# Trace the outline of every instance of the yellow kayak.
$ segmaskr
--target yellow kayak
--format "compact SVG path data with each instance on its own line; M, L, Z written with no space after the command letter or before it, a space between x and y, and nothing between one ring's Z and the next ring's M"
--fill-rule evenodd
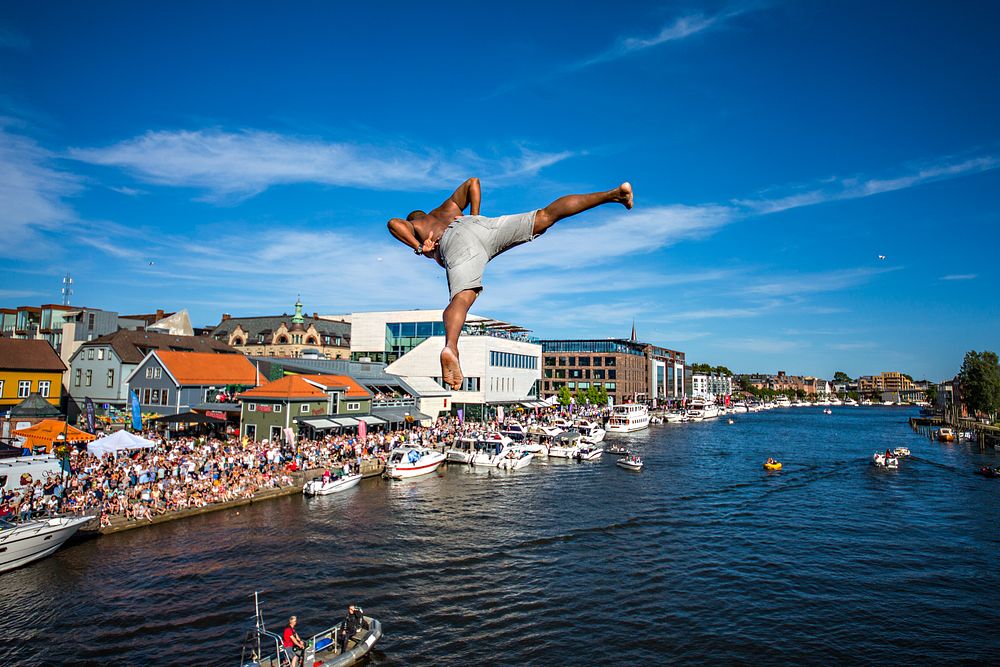
M779 461L774 463L766 463L763 465L764 469L769 470L780 470L782 467L782 465Z

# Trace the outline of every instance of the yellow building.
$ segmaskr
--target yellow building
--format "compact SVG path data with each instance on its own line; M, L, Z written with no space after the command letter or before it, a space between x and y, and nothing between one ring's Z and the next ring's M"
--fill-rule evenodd
M5 412L26 399L33 393L37 393L56 408L60 407L62 395L62 379L66 366L46 340L26 340L0 337L0 412Z

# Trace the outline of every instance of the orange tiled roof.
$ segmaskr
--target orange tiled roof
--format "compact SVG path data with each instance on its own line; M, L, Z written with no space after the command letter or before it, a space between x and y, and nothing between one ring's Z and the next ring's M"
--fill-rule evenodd
M257 377L256 367L242 354L223 354L199 352L183 352L159 350L155 353L169 373L182 385L240 384L247 385L255 384Z
M371 393L350 376L317 374L318 375L304 375L300 376L327 387L346 387L345 398L358 398L362 399L371 397Z
M306 381L302 376L290 375L243 392L238 396L243 397L272 398L280 399L317 398L321 399L326 398L326 394L320 389Z

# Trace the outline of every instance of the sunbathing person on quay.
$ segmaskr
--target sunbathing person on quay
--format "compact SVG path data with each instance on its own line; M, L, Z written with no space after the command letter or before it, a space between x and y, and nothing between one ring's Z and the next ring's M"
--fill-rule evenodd
M631 210L633 204L633 188L628 182L608 191L561 197L543 208L525 213L489 218L480 215L481 193L479 178L470 178L439 206L428 213L416 209L404 219L394 218L387 223L391 234L415 253L435 260L446 270L450 301L443 314L446 339L441 355L442 379L454 390L461 388L463 377L459 360L458 339L470 308L483 288L482 279L486 264L496 256L511 248L534 239L560 220L604 204L618 203ZM467 207L471 215L462 215Z

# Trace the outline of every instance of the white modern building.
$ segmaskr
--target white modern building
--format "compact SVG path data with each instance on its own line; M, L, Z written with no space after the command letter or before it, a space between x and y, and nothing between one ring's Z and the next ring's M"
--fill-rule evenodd
M690 379L691 397L714 400L722 398L726 396L731 396L733 392L733 385L732 376L721 374L714 374L693 373Z
M454 414L461 410L467 419L477 419L497 406L522 404L530 407L538 401L537 389L541 373L541 346L525 336L528 331L516 325L485 317L470 315L459 341L459 352L465 380L460 390L451 392L450 398L441 397L442 409ZM323 317L350 322L351 326L351 358L360 361L368 360L387 362L386 372L402 377L410 386L429 386L430 381L442 388L440 353L444 346L444 332L441 309L358 313Z

